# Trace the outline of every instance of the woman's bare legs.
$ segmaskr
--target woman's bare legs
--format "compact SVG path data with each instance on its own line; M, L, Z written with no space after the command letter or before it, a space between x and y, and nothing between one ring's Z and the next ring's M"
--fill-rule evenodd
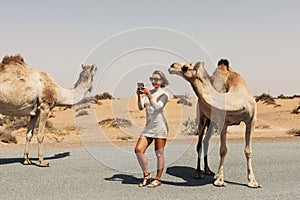
M144 176L147 176L149 174L148 163L147 159L144 153L148 147L152 142L153 140L152 138L148 138L141 136L138 140L135 148L135 152L139 163L142 169Z
M157 172L155 180L156 179L161 180L161 178L164 168L165 161L164 156L164 148L166 143L166 139L156 138L155 141L155 151L157 158Z

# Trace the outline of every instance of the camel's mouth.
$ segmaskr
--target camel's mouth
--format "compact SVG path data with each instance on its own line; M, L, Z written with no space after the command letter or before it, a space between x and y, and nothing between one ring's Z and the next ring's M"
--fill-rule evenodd
M182 75L181 72L181 64L179 63L173 63L168 70L170 74L173 74Z
M168 70L170 74L179 74L179 72L174 68L169 68Z

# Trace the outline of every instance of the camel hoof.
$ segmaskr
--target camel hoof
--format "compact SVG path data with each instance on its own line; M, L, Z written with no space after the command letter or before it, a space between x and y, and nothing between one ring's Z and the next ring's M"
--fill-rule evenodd
M216 174L213 172L208 168L206 169L205 170L205 175L215 176L214 175Z
M38 166L43 167L49 167L49 163L45 162L40 162L40 165Z
M251 180L248 184L248 187L253 188L261 188L262 187L261 184L257 183L254 179L252 182Z
M225 187L228 185L224 182L225 181L221 179L217 179L214 183L215 186L221 187Z
M28 159L26 159L23 161L23 165L31 165L33 163Z
M204 177L201 173L200 171L196 171L196 173L194 177L197 179L204 179Z

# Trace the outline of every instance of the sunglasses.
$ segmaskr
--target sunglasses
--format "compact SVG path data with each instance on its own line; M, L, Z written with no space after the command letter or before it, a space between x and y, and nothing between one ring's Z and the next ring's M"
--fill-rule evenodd
M155 78L151 77L148 79L152 82L157 82L162 79L160 78Z

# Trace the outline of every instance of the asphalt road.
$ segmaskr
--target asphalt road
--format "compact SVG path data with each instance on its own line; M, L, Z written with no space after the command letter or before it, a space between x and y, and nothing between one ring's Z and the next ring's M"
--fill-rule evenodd
M288 143L253 143L253 166L257 181L262 184L263 188L253 189L247 187L246 168L246 161L243 151L244 144L228 144L228 151L224 168L227 187L220 188L213 186L214 177L208 176L201 180L193 179L196 161L195 145L191 145L185 150L182 145L170 144L166 150L167 165L163 177L163 184L156 188L141 188L137 186L140 180L141 174L138 169L138 165L133 152L133 147L113 147L109 146L95 147L87 149L83 148L59 149L44 149L45 157L50 163L50 168L41 168L36 165L26 166L21 164L23 151L17 150L0 150L0 199L119 199L224 199L299 199L300 193L300 159L299 155L300 143L296 142ZM216 172L219 160L218 147L212 149L209 155L211 169ZM31 155L34 163L38 163L36 149L31 149ZM155 159L149 153L149 162L154 163ZM126 152L129 156L122 156L118 151ZM183 153L178 154L176 149L180 149Z

